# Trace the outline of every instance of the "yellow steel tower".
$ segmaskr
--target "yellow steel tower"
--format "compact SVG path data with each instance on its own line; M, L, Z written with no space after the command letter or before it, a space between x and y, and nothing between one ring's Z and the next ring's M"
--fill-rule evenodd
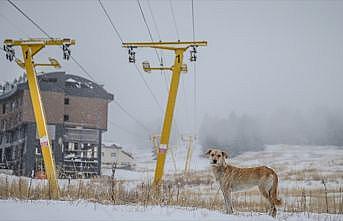
M174 65L170 67L150 67L150 64L147 62L143 62L143 68L146 72L150 72L152 70L167 70L172 71L172 75L168 99L160 141L160 144L158 152L154 180L154 185L159 184L161 180L163 175L167 149L168 149L170 133L174 111L174 110L181 72L183 71L187 72L187 66L183 62L183 56L185 51L191 47L192 47L190 61L196 61L196 48L200 46L207 46L207 41L179 42L143 42L127 43L123 43L123 47L128 48L129 50L129 62L135 62L135 55L134 48L141 47L145 47L166 50L174 51L175 54Z
M11 61L13 61L14 57L17 64L21 67L26 70L27 79L36 122L44 162L45 170L49 183L50 197L54 199L59 198L59 192L54 160L52 155L52 151L48 135L44 110L42 103L39 87L37 80L35 69L36 66L45 66L60 67L59 63L54 59L49 58L51 64L39 64L34 62L33 57L42 49L46 46L62 46L64 59L69 59L70 55L69 45L75 45L75 41L70 39L39 39L17 40L6 39L4 42L4 50L6 53L6 58ZM15 53L13 46L20 46L23 54L23 62L19 59L15 58Z

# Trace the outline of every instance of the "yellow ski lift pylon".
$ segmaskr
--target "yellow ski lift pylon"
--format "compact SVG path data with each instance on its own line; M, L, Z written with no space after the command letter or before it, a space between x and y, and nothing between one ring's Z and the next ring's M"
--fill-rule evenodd
M200 46L207 46L207 41L190 41L184 42L178 41L176 42L139 42L123 43L122 46L129 49L128 53L129 55L129 62L134 63L135 61L135 54L134 49L139 47L152 48L157 49L174 51L175 54L174 65L170 67L150 67L150 65L147 61L143 62L143 67L144 71L149 72L153 70L167 70L172 71L172 75L169 92L167 106L165 113L164 121L160 140L160 144L157 157L157 161L155 170L154 183L155 185L159 184L163 176L165 160L166 160L166 153L168 148L171 128L173 117L179 83L180 79L180 75L182 71L187 71L187 67L183 63L184 52L191 48L191 52L190 61L196 61L196 48Z
M64 59L68 60L70 56L70 50L68 46L75 45L75 40L67 39L50 39L36 39L18 40L6 39L4 42L4 50L6 53L6 58L11 61L15 58L15 60L18 65L26 70L27 77L30 95L37 127L38 134L43 157L45 170L49 184L50 196L53 200L59 198L59 191L54 159L53 159L50 141L47 130L47 124L38 83L35 70L35 66L47 66L60 67L59 63L54 59L49 58L51 64L39 64L34 62L33 57L42 49L47 46L62 46ZM15 46L21 47L23 56L23 61L15 57L15 52L13 48Z

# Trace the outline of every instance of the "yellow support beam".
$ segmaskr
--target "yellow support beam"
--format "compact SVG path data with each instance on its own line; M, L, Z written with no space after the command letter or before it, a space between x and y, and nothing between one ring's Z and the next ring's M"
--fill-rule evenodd
M24 63L23 62L26 72L28 83L31 100L32 102L35 119L43 157L45 170L49 184L50 196L53 200L59 198L59 191L57 178L54 159L52 153L52 151L49 136L47 130L47 125L43 106L35 69L35 65L33 59L34 55L47 45L75 45L75 41L68 39L38 39L18 40L14 40L8 39L4 41L5 47L20 46L22 50Z
M75 45L76 43L76 41L72 39L67 38L63 39L45 38L32 38L23 40L18 40L8 39L4 40L4 44L8 46L17 46L32 45L51 46L57 46L65 44L66 45Z
M131 47L149 47L153 48L162 46L169 47L173 47L174 49L179 48L187 48L191 46L207 46L207 41L188 41L180 42L182 41L179 41L175 42L137 42L123 43L122 46L126 48ZM173 50L172 48L171 50Z
M153 183L156 185L160 183L162 179L164 171L164 167L166 158L166 154L168 149L170 135L174 112L176 100L180 78L180 75L183 69L183 57L185 51L190 47L207 46L207 41L182 42L178 41L179 42L139 42L123 43L123 47L131 49L141 47L146 47L165 50L173 50L175 54L174 65L168 68L162 68L164 67L156 68L150 68L150 70L160 70L162 69L167 70L171 70L172 74L169 92L167 105L165 113L158 154L157 155L157 161L155 170L154 181Z

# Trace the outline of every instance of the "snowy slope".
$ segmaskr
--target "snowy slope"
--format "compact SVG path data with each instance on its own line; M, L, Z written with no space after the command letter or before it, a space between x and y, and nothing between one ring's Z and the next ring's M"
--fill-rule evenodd
M160 221L169 220L177 221L182 220L210 220L219 221L223 220L238 221L274 221L275 219L264 214L248 213L243 213L232 215L228 215L221 213L204 209L199 209L187 208L148 206L149 207L127 205L123 206L118 206L104 205L82 201L71 202L69 201L26 201L4 200L0 200L0 220L13 221L21 220L22 221L43 221L47 220L54 221L110 221L121 220L119 221L136 220L143 221L147 220L151 221L158 220ZM343 215L313 214L289 214L281 213L276 220L293 221L306 221L311 220L320 221L322 220L339 221L343 219Z
M343 176L334 177L343 173L343 148L332 146L308 146L286 145L280 145L274 145L266 146L265 150L259 151L246 152L228 160L232 164L243 167L249 167L262 165L266 165L274 168L281 177L281 186L291 187L291 185L299 186L314 186L321 185L319 180L312 181L314 175L321 177L332 177L331 184L336 185L343 180ZM135 180L145 181L152 179L156 162L153 158L151 148L147 147L140 147L132 145L123 146L132 153L135 158L136 166L134 171L122 170L116 170L116 179ZM170 174L183 172L184 168L187 149L183 145L176 146L178 147L173 146L171 151L168 152L165 168L166 174ZM203 152L201 146L197 145L193 149L192 159L190 165L191 171L209 171L209 164L207 159L203 157ZM302 181L297 180L294 176L300 173L304 173L306 180ZM111 171L103 171L103 174L111 175ZM172 154L176 162L173 161Z

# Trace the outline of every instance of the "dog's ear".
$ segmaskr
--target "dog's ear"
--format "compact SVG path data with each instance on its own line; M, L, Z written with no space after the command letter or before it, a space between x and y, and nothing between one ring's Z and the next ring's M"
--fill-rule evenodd
M212 151L212 149L208 149L206 153L204 154L206 155L210 155L210 154Z
M222 151L222 154L226 160L229 156L228 153L224 151Z

